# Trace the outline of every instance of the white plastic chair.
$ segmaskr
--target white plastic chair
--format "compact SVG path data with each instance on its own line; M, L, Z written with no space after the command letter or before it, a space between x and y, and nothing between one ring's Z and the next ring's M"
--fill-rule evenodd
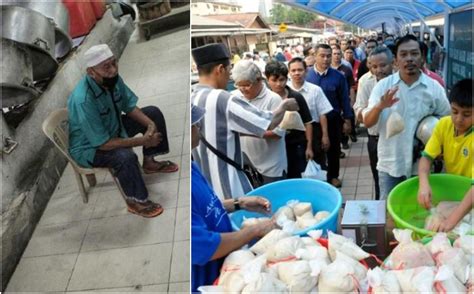
M63 108L54 111L46 118L42 125L43 132L54 144L68 160L72 165L82 198L84 203L88 203L88 192L84 185L82 175L86 175L89 183L91 187L96 185L95 175L96 173L105 172L110 172L122 196L124 195L123 191L117 179L113 175L111 170L107 168L86 168L80 167L68 153L69 142L68 141L68 113L67 109Z

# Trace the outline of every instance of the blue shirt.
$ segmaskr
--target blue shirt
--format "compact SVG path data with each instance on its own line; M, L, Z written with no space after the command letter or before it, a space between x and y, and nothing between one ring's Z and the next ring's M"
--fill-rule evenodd
M325 74L321 75L315 71L314 67L311 68L309 68L306 77L306 81L312 83L321 87L324 93L333 107L333 112L339 114L343 111L343 117L346 119L351 118L353 115L351 108L348 92L348 88L346 79L343 74L336 70L329 67Z
M212 285L219 275L224 258L214 260L210 260L216 251L221 241L220 233L232 232L230 219L226 211L221 202L200 171L196 164L192 162L192 169L191 173L192 185L192 237L191 241L192 263L192 291L195 292L199 286L208 285Z
M69 153L80 166L87 167L91 167L95 156L96 150L103 144L113 138L127 138L128 136L122 124L121 117L122 112L127 113L135 109L138 98L125 84L120 77L115 87L113 92L106 90L98 85L90 76L86 75L78 84L70 95L68 99L69 133Z

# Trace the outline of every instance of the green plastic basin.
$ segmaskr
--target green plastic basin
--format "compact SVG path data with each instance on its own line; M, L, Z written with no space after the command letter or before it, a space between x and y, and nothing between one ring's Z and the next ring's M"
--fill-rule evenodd
M413 237L417 239L427 236L433 236L435 232L424 229L425 221L430 212L418 204L417 196L419 185L419 181L418 177L413 177L397 185L390 193L387 200L387 208L394 221L397 228L407 228L413 230ZM461 201L468 190L471 186L471 178L447 174L432 174L429 179L432 190L433 204L435 206L442 201Z

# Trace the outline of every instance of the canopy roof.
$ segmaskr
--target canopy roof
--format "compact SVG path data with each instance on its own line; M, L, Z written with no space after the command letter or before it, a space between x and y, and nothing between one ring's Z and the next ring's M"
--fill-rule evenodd
M370 1L364 0L277 0L277 2L299 8L361 27L368 29L380 28L383 22L386 28L392 30L397 30L403 25L438 14L451 11L460 7L473 5L471 0L453 0L449 1L435 0L398 0L394 1L384 0L375 0Z

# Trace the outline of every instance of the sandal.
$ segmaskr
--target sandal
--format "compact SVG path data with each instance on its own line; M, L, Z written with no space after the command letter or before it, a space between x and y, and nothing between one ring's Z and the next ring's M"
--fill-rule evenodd
M147 200L144 204L133 201L127 202L127 208L129 212L143 217L150 218L155 217L163 213L164 210L160 204L152 202L151 200Z
M156 172L165 173L170 173L178 171L179 169L178 165L168 160L164 161L154 161L159 164L161 165L159 167L155 169L151 169L143 168L144 173L147 174L158 173Z

